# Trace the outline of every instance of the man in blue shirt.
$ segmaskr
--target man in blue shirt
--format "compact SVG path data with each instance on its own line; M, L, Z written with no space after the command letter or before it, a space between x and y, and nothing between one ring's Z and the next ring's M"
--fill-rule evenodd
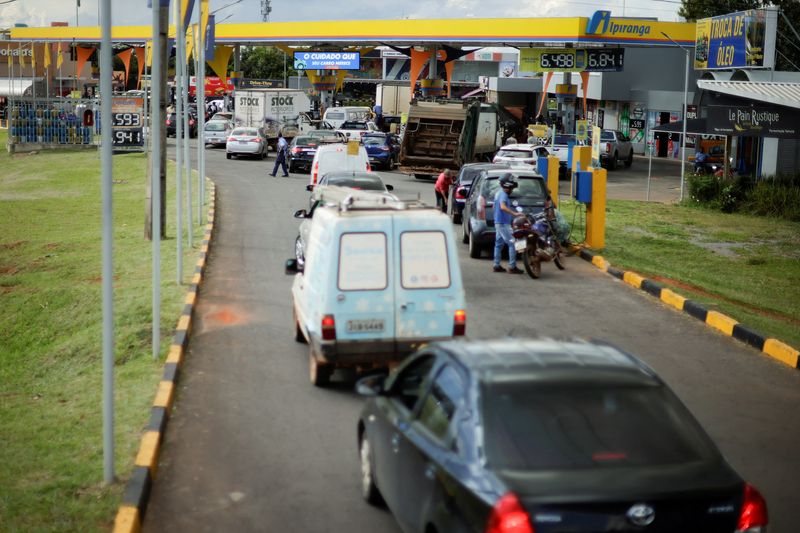
M516 266L516 252L512 232L511 223L513 219L518 213L510 208L509 194L518 186L512 174L507 173L499 178L500 188L495 195L493 207L494 211L495 240L494 257L494 272L507 272L500 264L502 250L504 245L508 245L509 263L508 273L521 274L523 271Z
M289 177L286 160L288 149L288 143L281 133L278 133L277 152L275 164L272 172L269 176L275 177L279 166L281 166L283 173L283 177Z

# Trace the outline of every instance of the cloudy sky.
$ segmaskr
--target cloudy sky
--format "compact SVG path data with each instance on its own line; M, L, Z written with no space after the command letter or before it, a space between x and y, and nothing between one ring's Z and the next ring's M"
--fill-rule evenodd
M612 10L612 16L655 17L663 21L678 21L679 0L528 0L505 2L486 0L398 0L392 2L376 2L372 0L351 0L335 3L330 0L307 0L303 1L271 0L272 13L269 19L274 22L316 20L459 18L466 17L489 18L520 17L560 17L589 16L598 9ZM17 0L10 3L0 0L0 28L12 26L16 23L24 23L30 26L46 26L52 21L65 21L72 25L76 22L76 0ZM112 0L112 23L117 24L150 24L151 18L146 8L147 0ZM261 22L261 0L239 0L237 4L221 10L217 15L218 21L230 16L225 22ZM80 0L78 23L82 25L97 25L99 0ZM237 0L210 0L212 10L223 7Z

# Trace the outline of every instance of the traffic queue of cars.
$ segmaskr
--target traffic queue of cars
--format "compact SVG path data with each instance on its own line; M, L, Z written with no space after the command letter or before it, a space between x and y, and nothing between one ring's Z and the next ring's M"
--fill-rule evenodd
M494 237L491 211L499 177L511 172L519 185L510 199L518 213L541 213L549 199L544 179L531 168L485 163L465 164L450 192L448 216L420 202L402 202L371 168L365 154L338 143L318 147L312 163L309 207L294 214L301 221L293 258L286 262L286 273L294 276L291 292L295 341L309 344L309 378L315 386L326 386L340 367L368 372L354 386L367 399L354 428L361 494L368 503L387 506L404 531L428 532L546 533L611 531L764 533L769 520L765 499L731 467L691 413L653 370L634 356L601 342L515 339L466 340L466 303L452 223L462 223L462 238L475 258Z

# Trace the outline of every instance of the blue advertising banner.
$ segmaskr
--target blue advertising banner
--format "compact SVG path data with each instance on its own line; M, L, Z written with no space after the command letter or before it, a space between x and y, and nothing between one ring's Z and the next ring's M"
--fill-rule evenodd
M777 26L777 11L760 9L738 12L697 21L694 65L696 69L768 68L772 68L774 64L776 30Z
M299 70L360 70L360 52L330 52L308 51L294 51L294 69Z

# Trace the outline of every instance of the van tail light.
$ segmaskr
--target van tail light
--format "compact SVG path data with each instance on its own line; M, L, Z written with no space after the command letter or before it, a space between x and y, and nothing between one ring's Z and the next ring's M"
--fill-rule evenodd
M605 146L605 152L607 153L611 153L611 143L606 143Z
M454 312L454 319L453 336L464 336L466 328L466 313L464 309L459 309Z
M744 497L738 521L736 533L765 533L768 522L768 514L766 501L756 488L751 485L746 483L744 489Z
M478 199L477 212L477 216L478 220L486 220L486 202L485 198L481 195Z
M367 172L371 172L371 167L368 161L366 164L366 170Z
M314 185L317 183L319 162L315 162L312 175L312 185Z
M530 521L528 514L521 505L516 495L510 492L502 496L495 504L492 510L486 525L485 533L536 533Z
M333 315L324 315L321 322L321 335L323 340L336 340L335 320Z

